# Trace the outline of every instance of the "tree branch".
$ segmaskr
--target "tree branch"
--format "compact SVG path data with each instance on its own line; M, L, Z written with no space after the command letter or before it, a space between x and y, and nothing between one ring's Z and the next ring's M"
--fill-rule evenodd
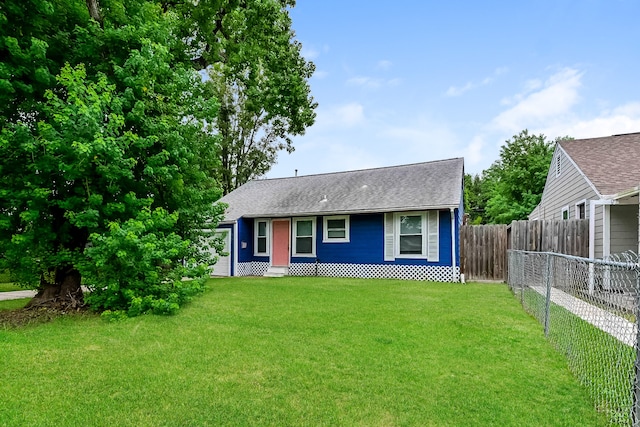
M93 19L100 24L101 28L103 26L103 22L102 18L100 14L100 8L98 2L98 0L86 0L87 7L91 18Z

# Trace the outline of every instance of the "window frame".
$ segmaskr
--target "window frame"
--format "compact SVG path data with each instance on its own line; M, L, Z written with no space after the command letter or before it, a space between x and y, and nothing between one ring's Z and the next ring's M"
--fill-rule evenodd
M293 218L292 223L292 257L316 257L316 236L317 232L316 227L316 217L299 217L297 218ZM297 241L299 237L311 237L311 253L298 253L297 245ZM297 226L298 222L304 222L306 221L311 221L311 236L298 236L298 231Z
M395 251L395 258L412 259L422 259L427 258L428 248L428 229L427 212L419 211L421 212L400 212L394 214L395 242L394 241ZM400 245L401 237L409 234L401 234L401 225L402 217L420 217L421 223L421 252L418 254L402 254L400 250Z
M562 207L561 212L561 220L566 220L570 219L570 216L569 205ZM565 214L566 212L566 216L565 218Z
M270 256L271 252L271 239L270 234L271 226L271 221L268 219L260 218L254 220L254 248L253 252L254 256ZM265 252L258 252L259 245L258 243L260 238L265 238ZM265 236L259 236L259 223L265 222Z
M575 219L582 219L586 219L586 213L587 215L586 206L587 206L586 199L580 201L575 204ZM582 210L584 214L585 215L581 218L580 215L580 206L582 206Z
M350 215L336 215L334 216L323 216L323 243L350 243ZM328 222L332 220L344 220L344 225L345 237L341 238L335 238L329 237L329 230ZM342 230L342 228L338 229L331 229L334 230Z

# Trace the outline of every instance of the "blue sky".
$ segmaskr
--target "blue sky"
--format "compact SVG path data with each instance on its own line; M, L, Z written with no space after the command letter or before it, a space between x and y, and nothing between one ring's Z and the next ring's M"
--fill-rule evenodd
M372 0L299 0L291 12L296 38L302 43L304 56L316 64L316 71L310 82L313 97L318 104L316 123L302 136L294 137L295 153L280 152L278 162L266 176L270 178L293 176L295 168L302 175L396 165L464 156L466 172L479 173L498 158L501 144L523 129L545 134L549 139L564 135L585 138L640 131L640 15L640 0L594 0L450 1L406 0L399 2Z

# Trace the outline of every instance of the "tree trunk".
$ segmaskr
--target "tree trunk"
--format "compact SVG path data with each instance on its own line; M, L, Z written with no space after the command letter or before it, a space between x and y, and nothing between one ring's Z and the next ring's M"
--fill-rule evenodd
M87 4L88 11L91 17L92 18L99 23L102 28L102 19L100 13L100 8L98 2L98 0L86 0L86 6Z
M44 275L41 277L39 289L36 295L24 308L40 308L40 307L59 310L78 310L84 306L83 292L81 286L81 276L78 270L72 267L70 268L62 268L55 271L55 279L52 284Z

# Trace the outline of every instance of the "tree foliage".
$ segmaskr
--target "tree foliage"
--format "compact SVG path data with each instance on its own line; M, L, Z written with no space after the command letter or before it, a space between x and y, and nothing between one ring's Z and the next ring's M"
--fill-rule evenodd
M293 152L292 136L303 134L314 122L316 104L311 96L308 81L316 67L301 56L301 44L295 40L288 9L296 4L291 0L227 0L215 2L206 1L193 4L186 2L179 6L180 13L193 18L195 26L184 26L183 31L196 62L207 71L220 105L220 112L215 121L216 131L220 136L220 160L223 167L214 171L226 194L251 179L266 174L274 164L280 151Z
M50 306L82 304L81 282L93 291L86 301L99 310L113 310L137 314L148 311L171 313L201 287L207 264L211 262L202 240L204 228L215 224L223 209L214 202L222 195L210 171L217 163L217 139L205 131L218 109L211 86L204 83L185 54L184 40L177 36L183 17L159 2L139 0L101 0L98 14L86 6L99 3L70 0L36 1L8 0L0 7L0 29L0 85L3 89L0 113L0 267L9 268L16 281L27 286L38 286L39 292L33 303ZM201 279L182 282L184 276Z
M556 141L566 138L559 138L549 143L544 135L529 134L528 130L524 130L507 140L501 149L499 159L492 164L484 173L485 187L488 197L485 209L486 219L488 223L503 223L507 224L514 220L526 219L531 211L537 206L541 199Z
M488 201L487 180L485 180L483 174L476 174L474 175L465 173L464 178L464 206L468 224L481 224L485 223L485 207Z

